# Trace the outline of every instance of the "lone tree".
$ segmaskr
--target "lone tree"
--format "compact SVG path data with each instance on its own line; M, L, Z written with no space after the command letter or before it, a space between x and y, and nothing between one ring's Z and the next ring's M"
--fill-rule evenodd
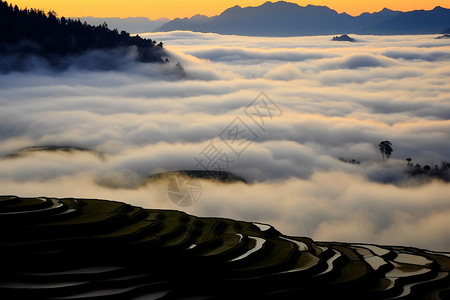
M393 151L392 147L392 143L389 141L383 141L379 143L379 148L382 155L383 160L385 160L389 159L390 156Z

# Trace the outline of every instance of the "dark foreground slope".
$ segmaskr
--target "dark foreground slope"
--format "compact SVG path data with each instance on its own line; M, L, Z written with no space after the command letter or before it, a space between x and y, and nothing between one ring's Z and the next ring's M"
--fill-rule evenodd
M4 60L18 59L18 63L26 56L33 55L45 60L53 66L64 67L62 63L67 56L81 55L89 51L119 49L125 52L131 48L135 49L137 53L136 59L141 62L164 62L165 52L162 48L162 43L158 44L150 39L143 39L138 36L130 36L127 32L108 29L106 25L92 26L77 20L67 19L63 17L57 18L54 12L45 13L35 9L20 9L16 6L14 7L6 2L0 1L0 54Z
M433 252L414 248L331 242L316 242L308 238L285 236L269 225L218 218L199 218L178 211L145 209L118 202L97 200L41 198L21 198L3 195L0 199L0 255L2 262L0 273L0 294L3 299L111 299L228 299L286 299L290 297L309 299L384 299L397 297L401 299L450 299L450 254Z

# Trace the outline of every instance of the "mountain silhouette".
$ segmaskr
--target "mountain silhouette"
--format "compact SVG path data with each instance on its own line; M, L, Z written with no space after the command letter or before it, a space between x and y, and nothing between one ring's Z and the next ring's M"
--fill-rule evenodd
M450 27L450 9L448 9L437 6L432 11L418 10L397 14L391 18L367 30L367 33L386 34L422 34L441 33L446 28Z
M187 30L201 32L210 32L224 34L231 34L255 36L294 36L340 34L344 33L367 34L425 34L440 33L450 26L450 9L438 7L430 11L420 10L409 12L402 12L385 9L375 13L364 13L358 16L354 17L344 13L339 13L325 6L308 5L304 7L288 2L280 1L278 2L267 2L260 6L243 8L237 5L226 10L219 15L214 17L196 16L191 18L175 19L159 27L155 31Z

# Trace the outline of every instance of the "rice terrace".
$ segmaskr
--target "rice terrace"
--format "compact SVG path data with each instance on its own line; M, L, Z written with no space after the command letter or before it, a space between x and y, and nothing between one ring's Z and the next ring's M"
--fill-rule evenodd
M98 1L14 0L0 3L0 299L313 299L450 299L450 8L447 0L358 2L346 0L273 2L261 0L209 1Z

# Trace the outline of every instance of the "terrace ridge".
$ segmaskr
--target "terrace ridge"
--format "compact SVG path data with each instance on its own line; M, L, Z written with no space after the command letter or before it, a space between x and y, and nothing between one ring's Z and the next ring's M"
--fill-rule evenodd
M89 199L32 197L0 196L0 223L5 230L0 231L0 255L4 262L0 271L0 294L10 298L31 296L36 299L131 299L143 297L167 299L181 299L200 296L206 299L220 299L232 297L238 291L242 297L273 299L289 297L313 297L317 298L342 297L349 299L423 299L447 299L450 292L450 254L409 247L331 242L317 242L307 237L286 236L270 225L222 218L198 217L174 210L145 209L116 201Z

